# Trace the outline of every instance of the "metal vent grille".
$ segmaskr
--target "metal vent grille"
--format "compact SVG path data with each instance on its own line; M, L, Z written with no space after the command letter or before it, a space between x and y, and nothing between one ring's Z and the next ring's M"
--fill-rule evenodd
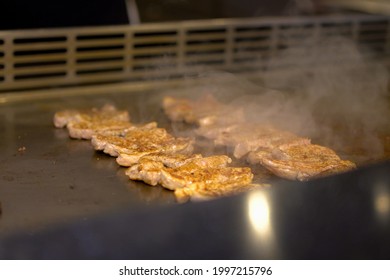
M128 26L37 30L0 32L0 92L26 89L126 81L142 81L152 79L164 79L175 78L196 74L207 69L223 70L235 72L270 69L277 66L268 62L286 49L298 48L307 40L332 36L343 36L351 39L364 49L372 51L381 56L387 55L390 48L390 37L389 18L380 16L349 16L345 17L274 18L195 21L189 22ZM282 63L278 68L284 67Z

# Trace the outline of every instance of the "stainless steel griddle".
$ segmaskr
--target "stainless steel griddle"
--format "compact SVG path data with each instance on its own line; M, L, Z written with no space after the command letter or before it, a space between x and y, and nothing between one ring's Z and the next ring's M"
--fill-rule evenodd
M107 103L114 104L118 107L129 111L133 122L138 123L152 121L157 121L160 127L166 127L171 133L180 134L192 129L185 126L172 130L172 125L162 111L160 102L166 91L155 91L118 94L103 94L96 96L77 96L57 98L36 101L27 100L2 106L3 118L1 145L3 151L0 162L2 173L0 189L2 208L0 235L5 235L15 230L33 230L42 229L53 223L60 223L73 218L87 218L91 215L102 213L126 206L143 207L148 204L175 204L173 193L160 187L152 187L140 182L130 181L124 173L125 169L117 165L114 158L100 152L95 151L89 141L70 139L67 130L55 128L52 123L54 112L67 108L86 108L99 107ZM214 149L211 144L197 142L195 151L206 155L227 153L226 149ZM268 178L267 171L254 168L258 182L267 182L263 178Z
M2 208L0 219L0 258L7 258L357 258L387 258L390 244L389 223L390 211L388 201L390 193L390 167L388 163L378 164L349 173L316 180L306 183L267 178L273 186L237 196L205 202L177 204L172 193L160 187L151 187L145 184L128 180L124 173L125 169L118 166L113 158L93 150L89 141L70 139L66 130L53 127L52 118L55 111L65 108L82 108L101 105L109 101L123 109L128 109L134 121L156 121L168 130L173 129L160 108L160 101L166 91L151 90L144 92L129 92L122 94L106 94L48 98L41 100L33 99L2 105L1 147L2 151L0 162L1 169L0 200ZM265 173L260 167L254 181L263 181ZM216 153L201 146L196 151L208 153Z
M164 95L181 92L198 84L196 79L204 70L215 69L246 76L262 70L291 71L282 65L270 70L268 62L278 52L302 40L301 33L319 34L343 32L361 44L373 46L378 51L373 58L386 60L388 46L388 18L371 16L289 19L268 18L244 20L216 20L172 24L50 30L0 32L0 79L0 207L0 258L54 259L59 258L144 258L148 259L217 258L221 259L242 258L292 259L317 258L388 259L390 250L390 165L385 161L362 167L352 172L306 182L292 182L272 177L260 167L254 168L256 182L270 182L273 186L231 197L197 203L177 204L172 193L160 187L151 187L139 182L130 181L112 157L93 150L89 141L69 139L66 129L53 128L52 119L56 111L71 108L89 108L109 103L129 111L133 122L157 121L159 125L176 134L186 134L190 126L172 126L161 110L161 100ZM196 151L205 154L230 152L225 150L215 150L199 141ZM375 36L368 36L367 31L376 29Z
M155 120L166 126L166 120L157 104L148 100L148 96L153 93L118 95L109 94L96 97L81 97L59 98L41 101L28 101L2 106L1 146L2 150L0 163L2 172L0 188L0 195L2 206L2 211L0 233L4 235L14 230L44 228L49 223L61 223L72 218L87 218L91 215L108 211L127 205L132 205L136 207L151 203L162 203L167 204L174 203L174 199L171 193L160 188L149 188L140 183L132 182L124 175L124 170L118 166L113 158L94 151L89 141L76 141L70 139L66 129L55 129L52 123L53 113L64 108L90 108L94 106L99 106L107 102L116 104L120 108L129 110L134 121L140 118L146 119L139 104L147 104L147 115L150 120Z

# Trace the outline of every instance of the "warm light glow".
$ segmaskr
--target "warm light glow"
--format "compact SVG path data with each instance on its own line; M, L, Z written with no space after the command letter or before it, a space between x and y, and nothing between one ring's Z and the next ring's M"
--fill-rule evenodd
M255 231L260 235L268 235L271 229L270 220L270 210L269 203L266 196L263 192L254 192L249 196L248 207L248 213L251 224Z
M248 238L250 249L249 250L257 249L255 250L261 250L263 255L272 258L278 258L279 254L278 246L275 235L272 220L273 213L272 212L272 200L268 198L269 194L267 191L263 191L259 190L250 193L248 197L247 204L247 211L248 223L250 227Z
M390 194L386 185L382 184L378 184L375 186L374 195L374 207L377 214L378 218L387 220L389 218L390 212Z
M383 215L388 214L390 214L390 197L387 195L378 195L375 199L375 208L378 213L379 214Z

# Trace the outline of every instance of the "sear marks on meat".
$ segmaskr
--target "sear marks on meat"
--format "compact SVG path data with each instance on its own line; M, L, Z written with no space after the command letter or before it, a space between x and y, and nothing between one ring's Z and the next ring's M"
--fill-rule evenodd
M57 112L54 116L53 122L56 127L64 127L66 126L69 132L69 137L77 139L91 139L93 135L98 133L105 134L109 134L113 135L122 133L134 126L130 122L130 118L127 111L120 111L110 105L104 105L101 109L83 110L78 111L76 110L68 110Z
M71 121L67 124L67 128L69 132L69 137L77 139L91 139L95 134L106 135L123 135L127 131L132 129L135 126L129 122L125 121L112 120L103 120L99 122L77 121Z
M97 135L93 136L91 142L96 150L100 150L112 156L120 156L118 163L123 166L130 166L138 162L141 157L150 153L163 152L167 153L172 152L190 154L193 149L193 140L186 138L176 138L170 135L165 129L159 128L151 128L147 125L127 131L123 136L101 135Z
M137 142L137 144L132 147L127 148L126 150L122 150L119 154L116 160L119 165L127 167L133 165L137 163L141 157L154 153L160 152L165 153L175 153L185 155L190 155L193 151L193 140L186 138L174 138L158 143L147 143L147 139Z
M157 153L144 156L140 158L139 162L128 169L126 173L131 179L136 180L141 180L149 184L154 185L161 183L161 174L165 168L178 168L184 165L190 165L193 169L219 167L226 167L232 160L228 157L223 155L219 156L215 156L204 158L200 155L196 154L189 156L184 155L160 153ZM154 184L149 182L153 180ZM173 188L167 187L169 189Z
M225 168L227 168L227 164L231 162L230 157L224 156L213 156L194 160L187 163L177 168L163 169L161 176L161 185L168 189L174 190L178 188L188 187L194 184L203 184L216 183L215 179L221 171ZM222 177L219 179L223 179Z
M168 167L171 168L176 168L193 160L198 158L202 158L201 154L186 155L178 154L156 153L152 153L144 156L139 159L138 163L130 167L126 172L130 179L143 181L148 184L154 186L160 183L161 174L161 170Z
M232 160L227 156L213 156L204 158L201 154L193 154L193 140L189 138L175 138L162 128L158 128L155 122L137 126L130 123L128 113L116 110L113 106L106 106L101 109L94 109L87 111L70 110L57 112L54 117L54 123L56 127L67 127L71 138L82 139L90 139L94 148L117 157L117 164L129 167L126 172L130 179L143 181L148 184L153 185L159 184L167 189L174 190L178 200L185 201L191 196L202 198L220 196L238 192L250 188L246 186L252 182L253 175L249 168L236 168L227 166ZM195 122L202 125L213 125L218 118L215 114L210 114L216 105L210 97L206 97L203 101L192 104L183 100L179 102L175 100L165 99L165 108L175 107L172 118L189 122ZM203 102L209 105L195 108ZM191 111L187 109L191 106Z
M141 141L142 139L157 140L157 141L161 138L165 138L167 137L172 138L165 129L155 127L158 125L154 122L137 127L135 126L121 135L112 135L98 134L94 135L91 139L92 146L97 150L100 150L104 152L113 156L118 156L120 152L126 149L126 145L136 145L134 144L137 140Z
M55 127L61 128L67 126L69 122L82 122L80 121L91 123L99 123L105 120L111 120L128 122L130 121L130 117L127 111L117 110L114 106L110 105L105 105L100 109L94 108L90 110L66 110L60 111L55 113L53 120Z
M137 164L129 168L125 173L133 180L141 180L151 185L155 185L160 184L167 189L174 190L178 200L182 202L188 200L192 196L199 198L203 198L216 197L235 193L249 189L248 185L252 182L253 176L249 168L226 167L232 160L228 157L223 155L207 157L203 158L201 155L183 156L163 154L159 153L142 157Z
M276 175L283 178L303 181L314 178L347 171L356 168L355 164L349 161L341 160L337 154L332 149L317 145L310 144L304 145L281 146L269 152L261 151L251 153L249 157L251 163L259 162L259 163Z
M166 169L162 172L161 179L161 185L166 188L174 189L177 200L183 202L187 200L191 197L198 199L203 199L228 195L238 193L248 189L253 179L253 175L250 168L246 167L223 167L197 168L189 163L175 169Z
M257 186L251 184L253 176L250 172L250 168L233 168L225 168L221 170L215 170L215 172L221 172L219 173L214 173L220 178L215 180L216 183L213 182L205 184L193 184L188 187L181 188L175 189L174 193L178 202L185 202L189 200L205 200L218 197L233 195L254 189Z

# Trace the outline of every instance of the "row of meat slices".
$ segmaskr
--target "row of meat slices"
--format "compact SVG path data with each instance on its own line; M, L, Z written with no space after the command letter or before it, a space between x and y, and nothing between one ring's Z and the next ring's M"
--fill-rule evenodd
M232 149L235 158L245 158L250 164L260 164L274 174L280 177L293 180L304 180L347 171L356 168L355 164L347 160L343 160L332 150L326 147L312 144L310 139L301 137L289 132L280 130L267 124L251 123L245 120L244 110L220 103L210 95L194 101L186 98L165 97L163 101L163 108L170 121L182 121L199 126L195 131L197 135L208 139L218 146L224 146Z
M160 185L173 191L178 201L185 201L191 198L201 199L226 195L240 192L253 187L252 183L253 175L249 167L229 167L228 164L232 162L230 157L224 155L205 157L199 154L193 154L193 140L188 138L176 138L169 134L165 129L157 127L157 123L153 122L141 125L131 124L128 112L117 110L114 106L105 105L101 109L81 110L68 110L57 112L54 116L54 125L59 128L67 127L71 138L80 139L90 139L94 148L115 157L118 164L128 168L126 174L130 179L143 181L151 186Z

